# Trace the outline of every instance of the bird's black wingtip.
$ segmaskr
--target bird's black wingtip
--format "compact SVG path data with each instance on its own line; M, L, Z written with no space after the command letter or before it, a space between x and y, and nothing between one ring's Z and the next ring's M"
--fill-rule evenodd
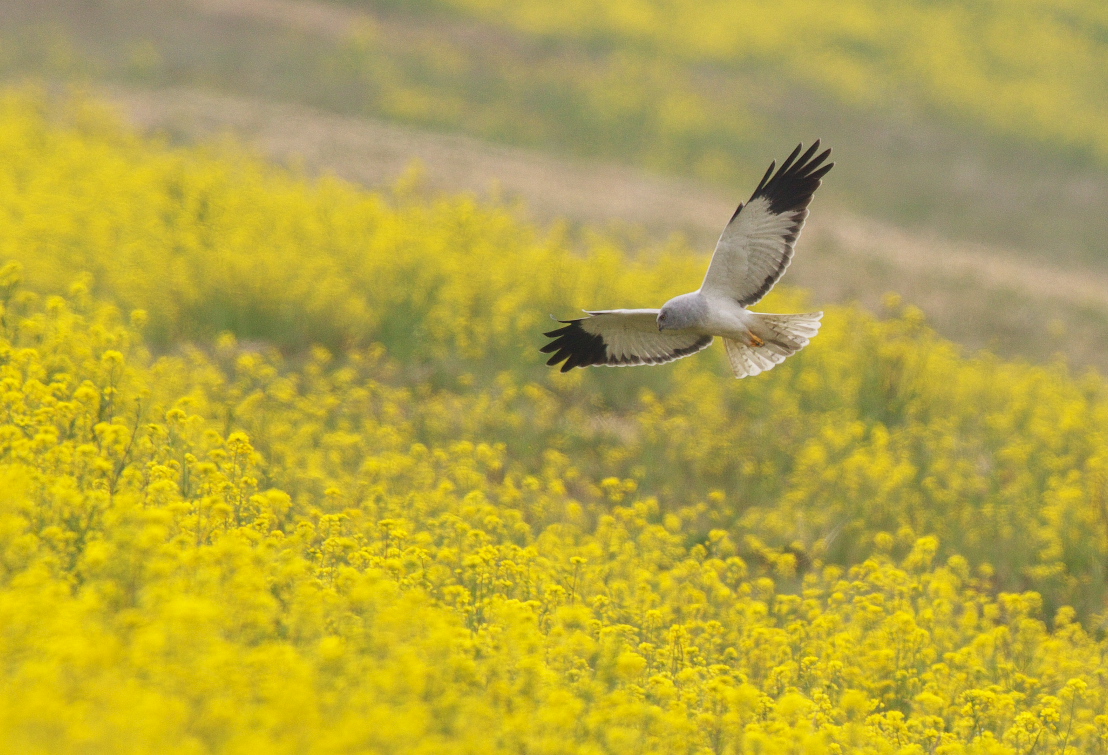
M803 143L798 144L779 169L774 172L772 162L770 168L752 196L750 201L763 198L769 202L771 212L779 214L803 209L808 205L823 176L833 167L835 163L824 164L832 152L830 147L816 154L823 142L818 138L805 149Z
M539 348L541 353L554 353L547 362L547 366L554 366L563 362L561 372L567 372L575 367L583 367L606 363L608 358L606 345L600 335L589 333L580 325L581 319L560 321L566 326L543 334L552 341Z

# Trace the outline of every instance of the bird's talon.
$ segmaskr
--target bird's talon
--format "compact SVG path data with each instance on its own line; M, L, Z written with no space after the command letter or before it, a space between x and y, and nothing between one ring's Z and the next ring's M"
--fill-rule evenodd
M751 333L750 335L751 341L751 345L756 348L764 346L765 341L755 334Z

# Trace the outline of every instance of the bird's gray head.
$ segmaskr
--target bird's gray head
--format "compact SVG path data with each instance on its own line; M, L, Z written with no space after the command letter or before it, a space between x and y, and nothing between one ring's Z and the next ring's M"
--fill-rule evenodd
M657 320L659 330L679 330L689 328L698 324L706 310L706 305L697 292L676 297L667 302L660 310Z

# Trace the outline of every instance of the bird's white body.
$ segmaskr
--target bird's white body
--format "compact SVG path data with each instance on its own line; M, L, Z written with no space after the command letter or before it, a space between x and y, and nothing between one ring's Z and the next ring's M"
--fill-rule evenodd
M668 314L672 311L689 311L693 320L683 327L673 328L661 323L658 330L675 333L684 332L708 336L716 336L743 341L747 341L758 316L738 304L731 298L698 290L669 300L660 311Z
M545 334L554 339L540 350L554 354L547 364L563 362L562 371L592 365L622 366L665 363L697 352L709 346L715 337L722 337L736 378L768 370L805 346L818 331L822 313L776 315L752 312L746 309L765 295L786 270L808 212L807 208L823 177L833 164L823 164L831 150L814 157L819 144L818 140L798 159L802 146L798 146L775 175L772 163L750 200L738 208L720 236L701 289L669 299L661 309L630 309L587 311L590 317L564 322L566 327Z

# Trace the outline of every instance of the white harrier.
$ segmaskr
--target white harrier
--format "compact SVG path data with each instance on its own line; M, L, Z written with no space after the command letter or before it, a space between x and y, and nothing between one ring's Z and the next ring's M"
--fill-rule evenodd
M739 206L719 239L704 282L698 291L674 297L660 309L586 310L588 318L562 321L566 326L544 334L553 339L540 350L553 355L546 364L555 365L564 361L561 370L597 365L622 366L666 363L708 348L716 335L723 338L731 366L737 379L768 370L808 344L819 328L822 312L787 315L753 313L745 308L759 301L779 279L791 261L794 246L808 213L808 205L833 163L823 164L832 150L828 149L813 158L819 146L818 139L802 156L800 144L775 174L773 162L748 202Z

